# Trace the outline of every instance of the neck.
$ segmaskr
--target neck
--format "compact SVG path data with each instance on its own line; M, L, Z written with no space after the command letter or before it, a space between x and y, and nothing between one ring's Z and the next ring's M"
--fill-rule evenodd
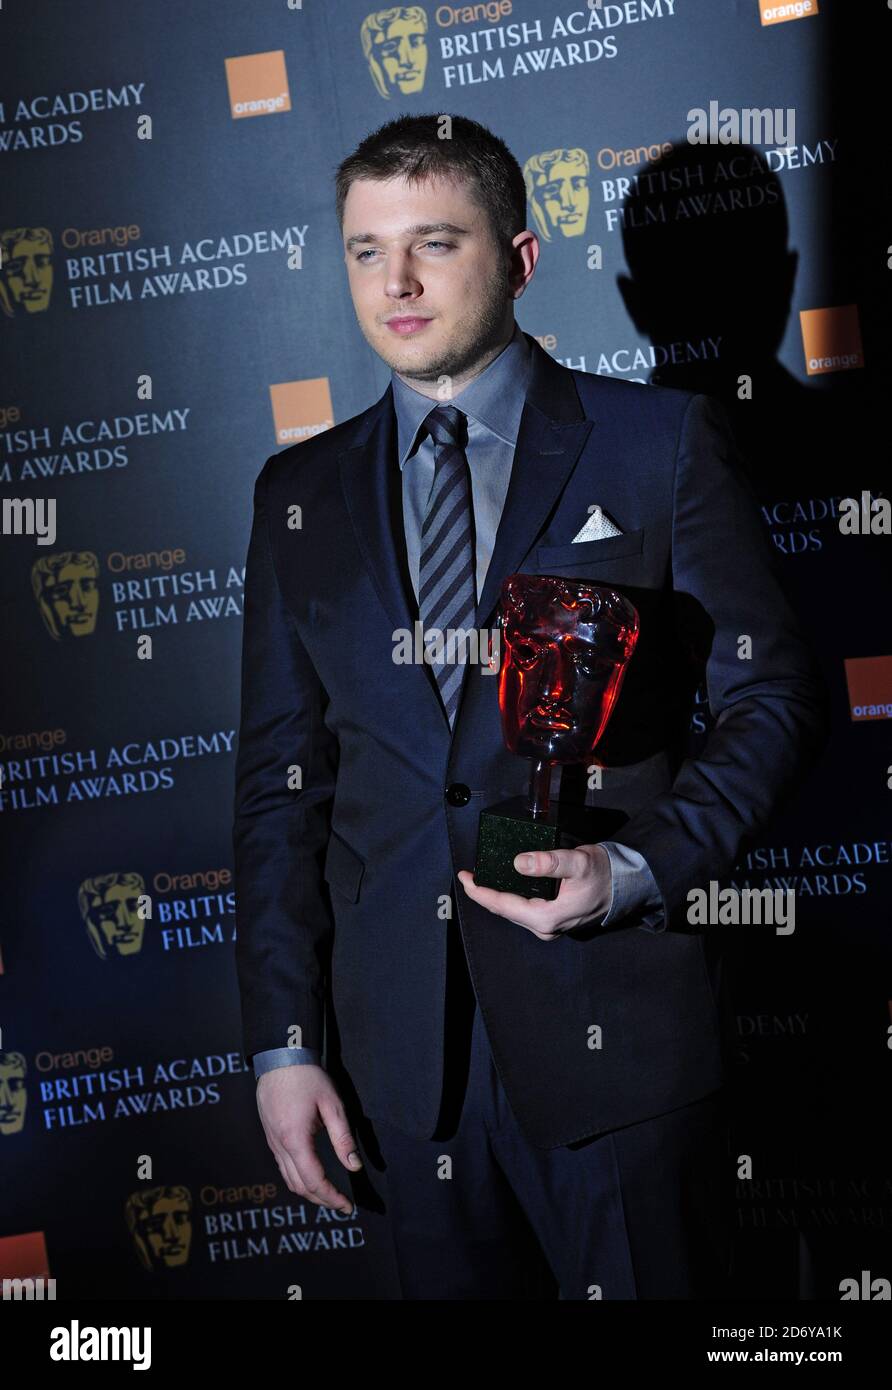
M513 337L516 325L513 318L499 341L486 347L472 365L457 372L449 373L439 370L423 377L412 377L399 372L394 372L402 381L416 391L432 400L440 400L440 379L444 374L450 377L452 396L456 395L478 377L505 349Z

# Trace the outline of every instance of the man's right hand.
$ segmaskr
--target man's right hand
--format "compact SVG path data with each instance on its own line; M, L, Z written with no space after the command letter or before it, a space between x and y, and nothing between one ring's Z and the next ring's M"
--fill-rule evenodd
M327 1178L315 1148L314 1137L323 1127L327 1132L334 1152L345 1167L356 1172L362 1165L357 1145L350 1130L343 1104L327 1072L317 1065L292 1065L274 1068L262 1074L258 1080L256 1094L259 1114L267 1140L287 1187L298 1196L348 1215L353 1211L353 1202L338 1191Z

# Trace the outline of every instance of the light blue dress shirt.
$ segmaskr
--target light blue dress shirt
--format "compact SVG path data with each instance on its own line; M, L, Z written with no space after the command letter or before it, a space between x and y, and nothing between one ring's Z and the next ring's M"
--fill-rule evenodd
M500 354L474 380L448 398L468 417L466 455L471 475L476 554L476 585L479 598L489 564L509 484L532 363L529 344L517 325L512 338ZM394 373L392 382L397 431L408 568L417 600L422 526L434 478L435 464L433 439L420 427L439 402L419 393ZM661 896L644 856L614 841L602 841L611 865L611 897L608 911L594 924L607 926L636 911L651 926L662 917ZM286 1047L261 1051L253 1055L255 1077L281 1065L321 1064L321 1055L312 1049Z

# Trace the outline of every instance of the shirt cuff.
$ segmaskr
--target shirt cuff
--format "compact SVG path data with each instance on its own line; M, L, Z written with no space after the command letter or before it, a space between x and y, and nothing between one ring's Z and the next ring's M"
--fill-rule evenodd
M252 1059L255 1077L257 1079L266 1072L280 1067L292 1065L321 1065L321 1053L313 1049L284 1047L264 1050L253 1054Z
M616 842L604 841L601 847L607 852L611 868L611 900L607 913L601 920L601 925L612 924L625 917L633 914L642 917L648 925L654 925L662 916L662 896L647 862L640 853Z

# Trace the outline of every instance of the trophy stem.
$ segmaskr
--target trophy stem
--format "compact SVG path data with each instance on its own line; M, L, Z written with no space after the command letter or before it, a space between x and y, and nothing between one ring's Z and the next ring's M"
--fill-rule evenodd
M550 799L551 764L542 760L537 760L531 764L528 803L531 814L535 816L548 814Z

